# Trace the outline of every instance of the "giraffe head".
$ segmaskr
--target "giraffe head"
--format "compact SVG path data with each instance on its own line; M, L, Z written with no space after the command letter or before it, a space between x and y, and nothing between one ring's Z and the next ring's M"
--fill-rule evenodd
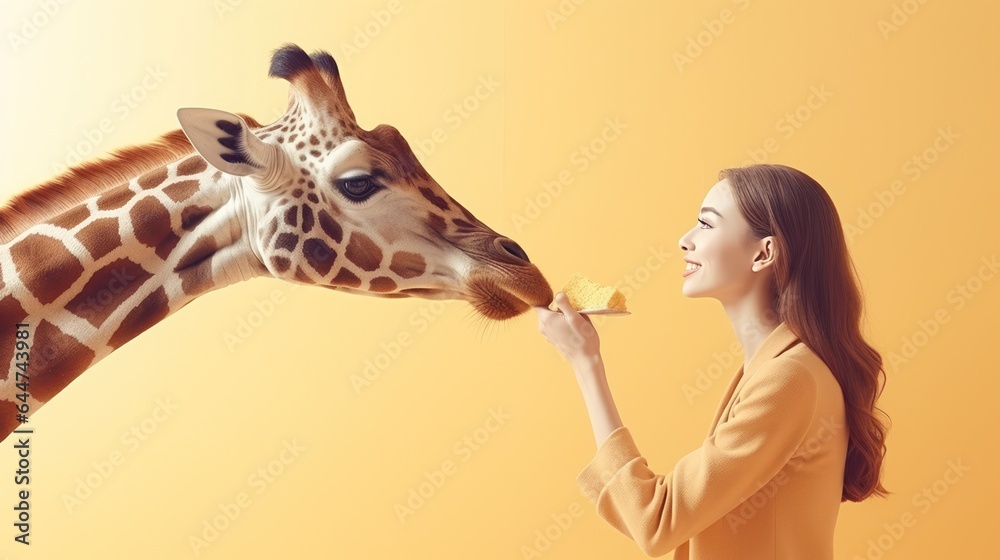
M309 54L289 43L273 53L269 74L290 82L289 105L284 115L272 124L254 130L237 114L211 109L179 109L178 120L197 152L222 173L222 178L244 202L244 227L251 248L272 276L295 282L314 284L346 292L384 297L412 297L467 300L485 317L498 320L514 317L537 305L549 305L553 295L549 284L518 243L494 231L457 202L426 172L399 131L385 123L367 131L360 128L347 101L335 60L326 51Z

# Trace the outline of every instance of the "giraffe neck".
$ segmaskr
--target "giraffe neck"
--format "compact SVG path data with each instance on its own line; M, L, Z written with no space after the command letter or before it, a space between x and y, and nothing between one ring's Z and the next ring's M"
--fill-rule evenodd
M5 326L0 338L0 437L6 436L16 400L16 380L7 374L14 357L14 323L28 324L31 332L30 399L32 413L89 367L202 294L237 282L268 274L248 240L253 218L235 181L208 167L204 159L196 154L148 172L126 183L108 190L51 219L27 229L0 248L0 318Z

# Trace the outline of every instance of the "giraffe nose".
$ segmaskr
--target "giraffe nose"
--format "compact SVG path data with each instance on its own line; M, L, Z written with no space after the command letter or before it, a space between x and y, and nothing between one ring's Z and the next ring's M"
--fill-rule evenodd
M525 251L514 241L508 238L500 238L498 241L499 245L510 254L523 260L530 263L530 261Z

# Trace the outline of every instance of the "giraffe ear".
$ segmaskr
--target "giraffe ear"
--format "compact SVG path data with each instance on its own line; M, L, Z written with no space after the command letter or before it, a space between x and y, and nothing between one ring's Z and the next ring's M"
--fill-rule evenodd
M275 159L266 157L269 148L249 128L246 122L238 115L220 110L204 108L181 108L176 112L183 131L199 154L213 166L226 173L237 176L262 175L268 172L265 163Z

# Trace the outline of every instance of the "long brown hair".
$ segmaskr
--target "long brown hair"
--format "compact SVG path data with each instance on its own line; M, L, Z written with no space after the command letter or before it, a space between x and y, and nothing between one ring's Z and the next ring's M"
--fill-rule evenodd
M774 303L778 318L827 364L842 389L849 435L842 499L859 502L874 494L884 497L889 493L880 482L888 428L876 413L886 414L875 405L886 383L881 354L865 341L861 333L863 298L856 268L849 254L837 209L828 194L818 182L803 172L781 164L756 164L744 167L724 169L719 173L719 180L728 179L736 203L756 239L773 235L776 247Z

